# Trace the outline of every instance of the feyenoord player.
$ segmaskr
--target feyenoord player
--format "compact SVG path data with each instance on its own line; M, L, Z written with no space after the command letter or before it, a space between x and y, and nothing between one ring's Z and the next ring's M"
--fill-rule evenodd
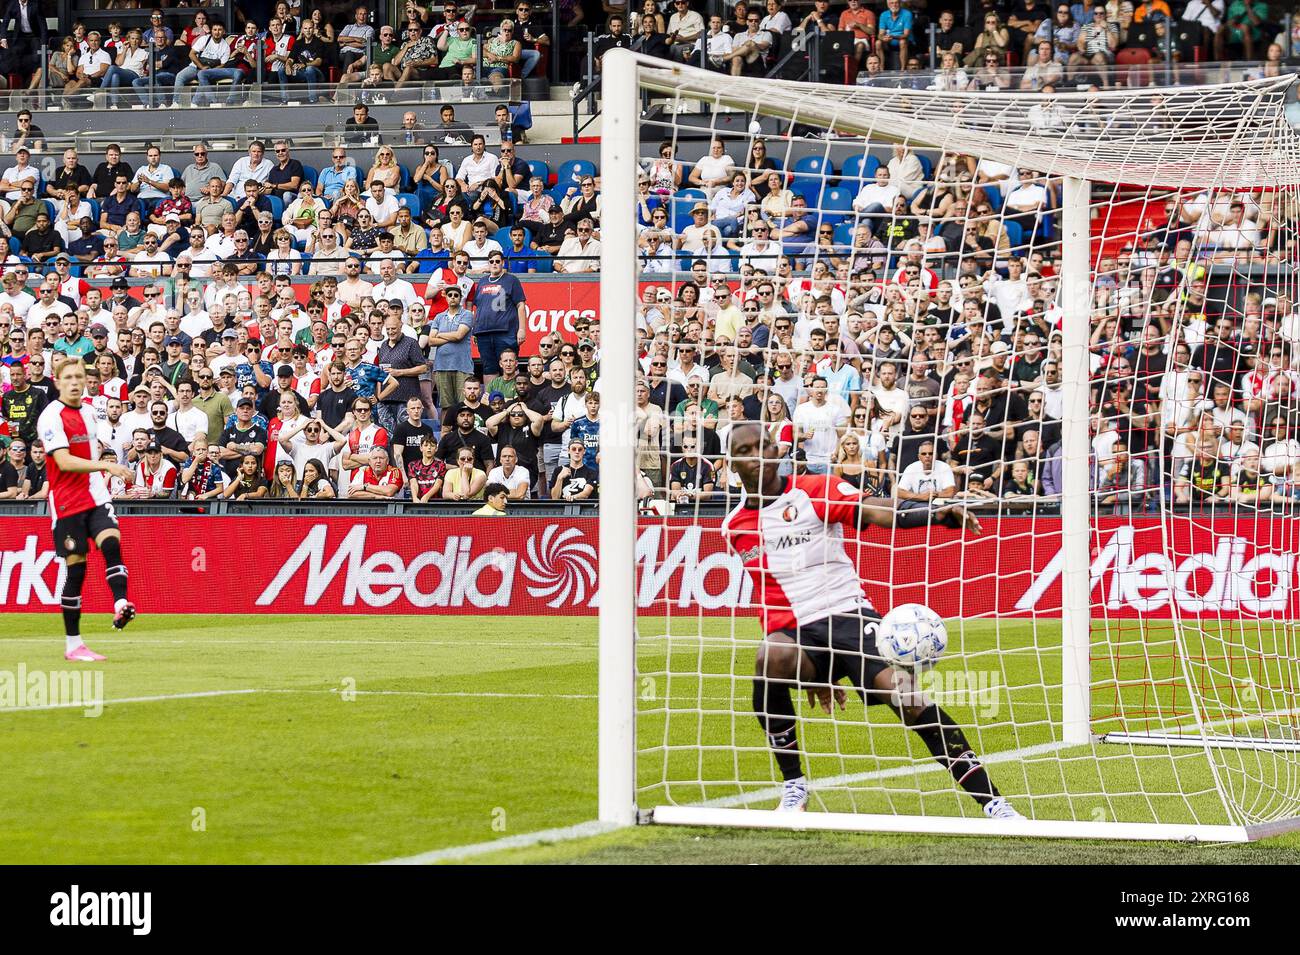
M729 549L739 555L753 579L755 598L762 607L764 638L757 654L752 704L785 781L779 811L804 811L809 793L801 764L792 687L806 688L810 705L818 704L829 714L833 701L844 707L844 690L834 685L847 677L867 705L888 705L991 818L1022 818L993 784L961 730L944 710L927 699L915 686L913 674L889 667L878 655L875 640L879 617L864 593L855 562L845 550L843 528L905 527L939 523L980 533L979 522L959 506L897 510L889 499L861 497L860 489L826 474L779 477L780 452L759 424L736 424L730 436L730 455L745 492L743 500L724 520L721 531Z
M122 561L119 529L103 473L108 473L131 484L135 473L121 464L101 461L99 444L95 437L98 425L93 409L82 402L86 381L84 362L69 358L57 371L55 382L60 397L43 409L36 427L46 449L49 491L48 496L56 554L64 560L66 569L61 598L66 637L65 659L87 663L106 659L88 649L80 636L81 596L90 541L94 541L106 561L106 581L115 597L113 627L120 630L134 618L137 609L127 600L127 570Z

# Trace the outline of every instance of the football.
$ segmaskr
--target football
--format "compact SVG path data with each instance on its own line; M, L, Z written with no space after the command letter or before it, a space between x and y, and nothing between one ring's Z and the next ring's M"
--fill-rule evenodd
M893 666L906 669L924 670L932 667L939 661L947 647L946 625L936 612L921 604L909 603L896 606L883 617L878 629L877 646L880 656Z

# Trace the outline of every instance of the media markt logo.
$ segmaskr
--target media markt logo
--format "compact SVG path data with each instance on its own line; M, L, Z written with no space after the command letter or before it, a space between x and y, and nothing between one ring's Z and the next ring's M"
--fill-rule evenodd
M526 544L524 560L520 568L524 576L531 582L526 588L531 597L543 600L553 609L587 603L589 592L594 598L597 582L596 549L586 542L585 534L576 528L565 528L552 524L539 534L530 535Z

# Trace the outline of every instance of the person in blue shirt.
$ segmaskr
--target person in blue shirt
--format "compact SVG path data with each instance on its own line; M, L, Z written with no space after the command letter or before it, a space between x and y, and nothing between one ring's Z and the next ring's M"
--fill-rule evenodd
M442 290L448 307L432 318L427 345L436 348L433 358L432 375L437 393L440 411L444 414L461 400L465 381L473 374L470 331L473 323L473 315L461 305L463 293L458 285L448 285Z
M132 211L140 215L142 222L146 217L146 211L140 199L129 191L129 177L119 172L114 179L114 191L100 201L100 229L106 231L120 232L125 226L127 217Z
M380 397L379 392L389 390L397 386L396 380L377 365L362 360L362 343L355 338L348 341L345 347L345 381L359 397L373 399Z
M482 361L485 380L500 375L500 352L521 345L525 338L528 314L525 294L521 283L515 276L506 272L504 252L492 251L488 258L488 275L478 280L471 292L471 300L476 312L472 330Z
M600 424L598 419L600 403L600 395L595 392L588 392L585 399L587 413L586 417L575 420L569 427L569 442L581 440L584 447L584 465L593 470L597 468L597 455L599 451L599 436Z
M274 375L274 368L270 362L261 358L262 348L260 342L249 340L245 346L244 353L247 361L235 366L236 385L241 390L249 384L256 388L259 400L270 389Z
M319 173L315 194L332 204L342 192L347 180L357 180L357 170L355 166L348 163L348 155L342 147L335 147L332 152L332 166Z
M512 274L526 274L536 272L538 251L528 242L527 233L523 225L515 224L510 229L510 247L504 250L507 266L507 271Z
M878 36L885 38L886 69L901 70L908 59L909 48L912 44L913 16L912 11L901 8L901 0L886 0L887 9L882 11L878 19Z

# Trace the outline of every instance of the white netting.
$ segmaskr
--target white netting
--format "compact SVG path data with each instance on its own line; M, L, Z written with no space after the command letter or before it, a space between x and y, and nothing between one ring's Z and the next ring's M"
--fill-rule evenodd
M961 727L998 787L1029 817L1048 820L1237 824L1288 820L1300 809L1297 735L1300 449L1300 314L1295 311L1300 152L1282 113L1289 79L1181 89L1049 94L950 94L730 79L693 69L641 69L641 87L654 97L640 137L647 189L604 180L605 202L638 203L642 403L638 462L644 507L638 556L638 802L772 807L782 779L751 702L763 596L722 550L717 520L740 500L727 434L737 421L757 419L786 452L783 470L828 470L868 495L913 497L928 485L967 500L992 532L980 539L946 528L872 529L848 546L869 597L881 611L903 602L924 602L949 618L949 651L925 686ZM979 808L887 708L854 701L831 717L798 703L797 737L816 808L915 815L971 815ZM1092 549L1089 745L1064 742L1061 571L1061 493L1065 471L1088 469ZM1067 314L1089 322L1088 459L1061 451L1061 330ZM1063 176L1087 180L1088 273L1072 283L1063 273ZM950 491L937 467L907 473L927 440L952 471ZM830 575L820 556L784 575L789 587ZM815 374L847 405L844 421L820 405ZM764 524L763 552L774 555L789 536ZM1226 405L1215 403L1214 380L1231 384ZM745 176L728 196L727 165ZM780 394L792 427L767 400ZM803 503L781 498L797 524Z

